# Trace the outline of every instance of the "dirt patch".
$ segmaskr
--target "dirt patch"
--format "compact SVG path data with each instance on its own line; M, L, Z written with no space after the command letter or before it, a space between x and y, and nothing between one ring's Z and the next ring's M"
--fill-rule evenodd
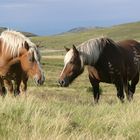
M42 56L42 58L49 59L64 59L64 56L59 56L53 55L51 56Z
M51 49L44 49L39 51L42 51L40 52L46 53L50 53L61 52L65 52L65 50L61 50Z

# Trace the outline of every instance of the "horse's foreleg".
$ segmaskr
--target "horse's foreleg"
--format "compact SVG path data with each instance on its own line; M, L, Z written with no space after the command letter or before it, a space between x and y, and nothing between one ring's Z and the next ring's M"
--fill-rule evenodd
M2 78L0 78L0 95L3 96L6 94L6 89L4 85L4 82Z
M19 80L15 80L14 89L14 95L16 96L20 94L20 89L21 79Z
M4 85L7 85L5 86L9 89L8 90L10 93L11 95L13 92L13 85L11 80L6 80L8 79L4 80Z
M93 86L93 90L94 100L95 103L98 103L99 97L100 97L99 84L97 84Z
M99 97L100 97L99 86L99 82L96 81L98 80L96 80L92 77L89 75L89 79L92 86L92 90L94 98L94 103L98 103Z
M21 90L22 88L22 92L26 94L27 89L27 85L28 77L24 78L23 79L23 84Z

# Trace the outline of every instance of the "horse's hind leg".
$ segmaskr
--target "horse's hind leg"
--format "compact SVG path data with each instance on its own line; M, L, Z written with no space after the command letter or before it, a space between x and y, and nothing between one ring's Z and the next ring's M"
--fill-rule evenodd
M135 93L136 86L139 81L139 73L137 73L137 74L131 81L131 85L129 85L129 94L131 97L132 99L133 97L134 92Z
M134 94L135 92L136 86L139 81L139 73L131 80L131 84L130 87L129 87L131 92Z
M128 82L124 84L124 87L126 95L128 101L131 101L133 97L133 93L130 91L130 87L129 82Z
M124 85L126 94L128 101L131 101L133 99L133 95L135 92L136 86L139 80L139 73L137 73L135 77L131 80L131 86L128 81L126 82L127 81L123 82L126 83Z
M115 84L117 91L117 97L121 100L122 104L124 102L124 98L123 85L120 81L119 83L117 83Z

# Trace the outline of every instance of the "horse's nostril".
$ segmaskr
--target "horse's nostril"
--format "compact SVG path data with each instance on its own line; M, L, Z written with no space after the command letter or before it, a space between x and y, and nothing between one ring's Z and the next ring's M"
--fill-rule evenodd
M59 80L59 83L62 87L65 83L65 81L63 80Z
M37 80L37 83L40 84L40 80Z
M64 80L61 81L62 83L63 86L65 83L65 81Z

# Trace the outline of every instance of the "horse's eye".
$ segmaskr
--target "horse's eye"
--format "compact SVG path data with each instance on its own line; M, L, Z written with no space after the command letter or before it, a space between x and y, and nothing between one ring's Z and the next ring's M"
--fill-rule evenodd
M73 64L73 61L68 62L71 64Z

